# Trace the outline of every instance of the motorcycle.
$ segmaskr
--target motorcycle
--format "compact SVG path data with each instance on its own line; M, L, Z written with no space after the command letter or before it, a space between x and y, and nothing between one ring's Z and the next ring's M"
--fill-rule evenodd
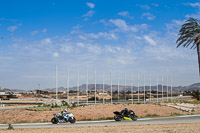
M64 123L70 122L71 123L75 123L76 121L76 120L73 114L69 112L68 113L67 111L66 116L64 116L60 113L56 114L54 114L54 116L51 120L51 121L53 124Z
M132 110L129 110L128 113L129 114L125 116L121 114L122 113L117 111L113 112L115 114L114 119L116 121L127 120L131 120L136 121L137 120L137 116L135 114Z

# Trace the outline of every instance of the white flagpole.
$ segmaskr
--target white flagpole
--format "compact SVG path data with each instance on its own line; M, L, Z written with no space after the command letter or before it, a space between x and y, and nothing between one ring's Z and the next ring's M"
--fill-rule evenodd
M163 101L163 74L162 76L162 103Z
M145 104L145 99L146 101L145 96L145 74L143 75L144 85L144 102Z
M88 106L88 70L87 68L86 77L86 92L87 104Z
M56 102L58 99L58 65L56 65Z
M157 104L158 102L158 75L157 77Z
M132 73L131 86L131 93L132 103L133 105L133 71Z
M117 73L118 85L118 103L119 101L119 72Z
M104 92L105 94L104 85L104 69L102 74L103 82L103 104L105 104L105 102L104 95L105 97Z
M124 87L125 99L125 104L126 102L126 72L124 72Z
M150 75L150 103L151 101L151 73Z
M168 100L168 75L167 77L167 102Z
M67 101L69 105L69 69L68 67L67 74Z
M112 72L110 72L110 78L111 90L110 94L111 92L111 105L113 103L112 98Z
M77 105L79 105L79 70L78 68L77 75Z
M171 101L173 100L172 96L173 98L172 89L172 75L171 78Z
M138 81L137 85L138 83L138 104L140 100L139 96L140 98L139 93L140 89L139 88L139 73L137 77L137 83Z
M94 74L95 82L95 105L96 103L96 68L95 71L95 76Z

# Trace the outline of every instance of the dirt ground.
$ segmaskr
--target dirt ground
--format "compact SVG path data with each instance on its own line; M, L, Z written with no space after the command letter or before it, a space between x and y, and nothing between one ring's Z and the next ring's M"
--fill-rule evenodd
M193 133L199 133L200 129L200 123L193 123L189 124L175 124L157 125L138 125L132 126L134 125L128 126L112 126L94 127L76 127L58 128L39 129L24 129L6 130L0 130L1 133L56 133L54 132L64 133L68 132L75 133L92 133L96 132L101 133L130 133L128 132L133 133L131 132L138 133L147 133L145 132L152 133Z
M180 114L190 114L192 113L182 111L171 107L158 105L148 104L120 104L114 105L108 104L104 104L106 105L91 105L83 107L77 107L72 109L68 109L68 112L72 112L77 120L91 120L106 119L113 118L114 114L112 113L115 111L120 111L125 108L126 108L130 109L134 111L138 117L161 116L166 116ZM44 111L32 111L24 109L17 109L15 110L1 110L0 113L0 122L1 124L10 123L22 123L43 122L50 122L50 121L53 116L53 114L60 112L62 110ZM196 112L192 112L195 113L200 113L200 111Z

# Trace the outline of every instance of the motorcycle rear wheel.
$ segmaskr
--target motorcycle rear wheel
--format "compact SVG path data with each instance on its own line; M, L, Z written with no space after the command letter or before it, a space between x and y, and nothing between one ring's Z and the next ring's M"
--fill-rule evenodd
M59 119L53 118L52 117L51 122L54 124L58 124L59 121L57 120Z
M115 121L121 121L122 120L119 116L115 115L114 118Z

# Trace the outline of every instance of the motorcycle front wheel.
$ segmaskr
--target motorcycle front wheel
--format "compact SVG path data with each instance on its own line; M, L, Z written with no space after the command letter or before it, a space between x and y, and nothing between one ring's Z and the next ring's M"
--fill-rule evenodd
M74 122L75 124L76 120L74 117L73 119L71 118L70 117L68 121L73 124Z
M130 118L134 121L137 121L137 116L133 115L135 116L133 116Z

